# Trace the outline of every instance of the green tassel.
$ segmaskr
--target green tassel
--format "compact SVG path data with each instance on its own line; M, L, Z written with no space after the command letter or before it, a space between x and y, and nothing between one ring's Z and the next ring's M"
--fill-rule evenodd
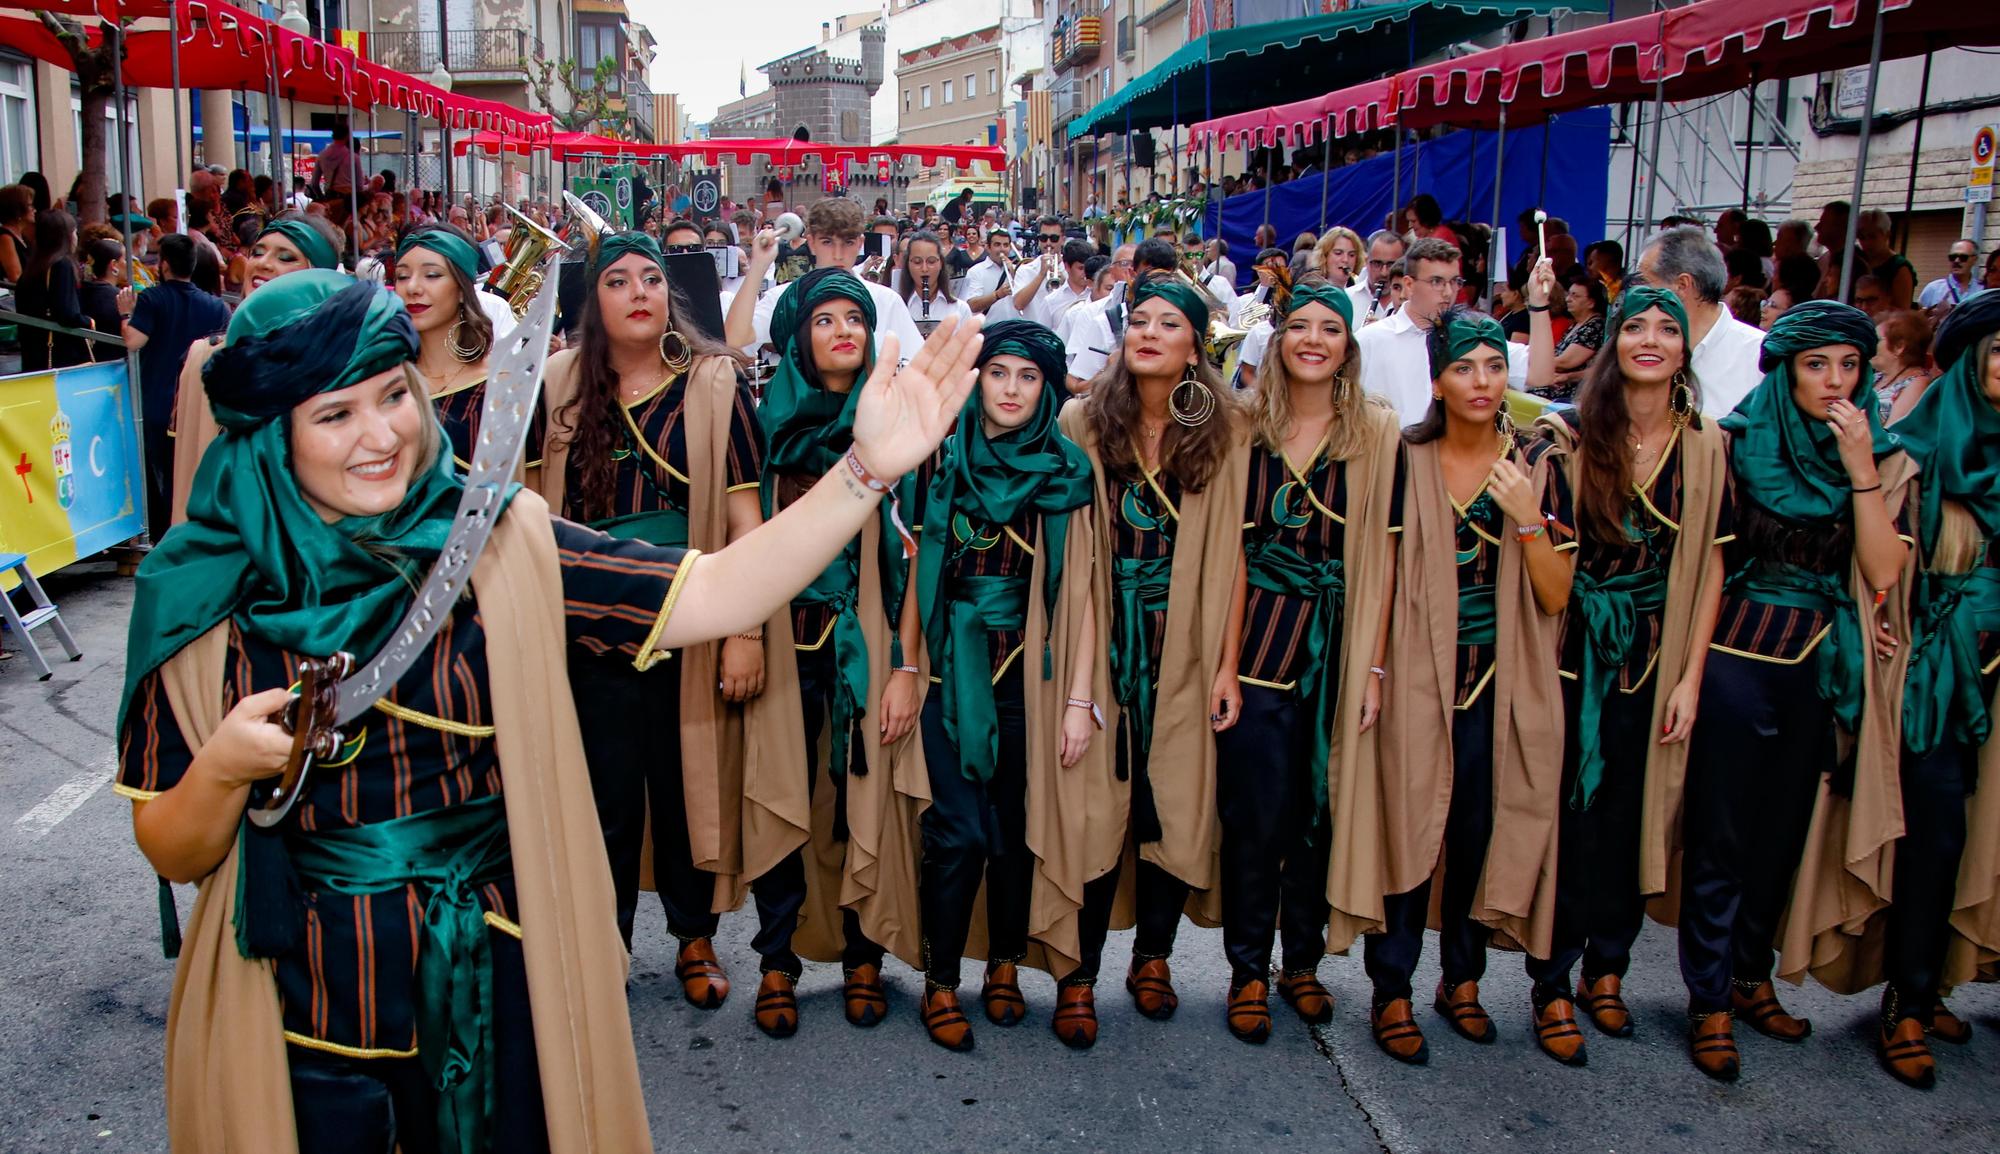
M158 879L158 898L163 956L168 959L178 958L182 945L182 938L178 921L178 916L171 885L163 876Z

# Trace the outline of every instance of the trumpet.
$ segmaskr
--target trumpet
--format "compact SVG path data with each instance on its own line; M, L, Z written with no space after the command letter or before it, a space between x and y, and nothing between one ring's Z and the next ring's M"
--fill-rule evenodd
M1063 267L1060 254L1053 254L1054 260L1047 278L1044 291L1053 291L1059 287L1063 279Z
M504 210L514 218L503 261L491 270L485 284L486 290L507 300L517 320L523 317L543 284L542 265L550 253L563 251L567 245L556 234L509 206L503 205Z

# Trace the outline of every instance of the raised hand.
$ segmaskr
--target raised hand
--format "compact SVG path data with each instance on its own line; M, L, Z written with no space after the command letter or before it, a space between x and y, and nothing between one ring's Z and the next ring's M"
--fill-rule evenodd
M1839 455L1853 485L1859 488L1866 488L1879 483L1879 475L1873 453L1872 430L1866 415L1849 400L1836 399L1828 403L1827 426L1834 434Z
M885 335L874 368L863 385L854 420L853 447L863 466L884 480L902 477L927 459L955 426L956 419L976 380L975 363L983 340L979 332L983 319L976 316L964 322L953 316L944 319L905 366L895 368L900 345L893 334Z
M1531 306L1540 308L1550 304L1556 283L1552 262L1545 256L1536 262L1528 278L1526 286L1526 301Z

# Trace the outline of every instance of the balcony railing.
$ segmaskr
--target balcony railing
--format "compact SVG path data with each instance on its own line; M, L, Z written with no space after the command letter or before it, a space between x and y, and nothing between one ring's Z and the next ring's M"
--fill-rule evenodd
M1062 68L1085 56L1094 56L1103 43L1103 23L1101 17L1089 16L1058 23L1051 41L1051 57L1056 68Z
M441 64L451 73L508 73L526 75L528 60L542 55L541 44L522 29L476 29L468 30L400 32L380 32L369 38L370 55L376 62L419 77L427 76Z
M1053 127L1059 128L1076 119L1085 111L1082 89L1073 79L1056 85L1050 90L1051 104L1051 122Z
M654 130L654 100L653 95L644 80L635 77L627 79L626 104L626 114L637 133L644 141L657 141Z

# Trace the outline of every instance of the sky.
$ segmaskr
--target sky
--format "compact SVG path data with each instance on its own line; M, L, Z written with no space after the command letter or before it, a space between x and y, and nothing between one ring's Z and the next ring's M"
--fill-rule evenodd
M693 124L708 121L720 105L739 98L739 69L748 68L749 92L754 93L768 87L758 65L818 42L821 22L834 15L869 10L873 0L735 0L691 16L689 9L708 8L697 0L628 0L627 6L634 19L649 26L660 46L648 81L655 92L678 94Z

